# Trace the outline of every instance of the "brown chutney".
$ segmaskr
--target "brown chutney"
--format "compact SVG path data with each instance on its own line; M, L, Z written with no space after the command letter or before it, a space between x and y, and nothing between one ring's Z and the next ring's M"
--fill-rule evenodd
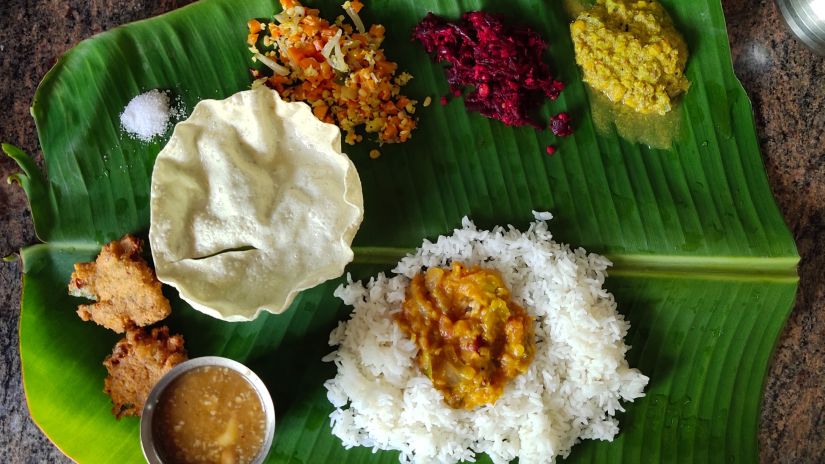
M266 417L261 399L253 386L241 374L230 368L221 366L202 366L184 372L165 388L158 401L152 422L152 427L158 449L165 463L200 463L240 464L253 462L265 440Z

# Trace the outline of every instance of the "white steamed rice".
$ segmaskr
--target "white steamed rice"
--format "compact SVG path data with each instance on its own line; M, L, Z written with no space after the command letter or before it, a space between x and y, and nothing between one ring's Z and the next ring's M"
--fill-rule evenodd
M496 227L491 231L479 230L466 217L451 237L440 236L436 243L425 241L416 253L401 260L389 278L382 273L365 284L350 281L336 290L335 295L354 308L350 320L339 325L330 335L330 344L339 348L324 359L336 362L337 375L325 383L334 411L331 415L332 433L341 439L344 447L363 446L386 450L400 450L400 461L417 463L473 461L476 453L487 453L495 463L504 463L518 457L521 463L547 463L569 454L571 447L581 439L612 440L619 430L615 412L624 410L619 400L631 401L642 396L648 378L635 369L630 369L624 356L629 347L622 341L630 326L616 310L615 298L603 288L609 259L554 242L545 221L553 217L548 213L534 213L536 221L523 233L513 228ZM424 267L447 266L453 260L498 270L510 287L514 299L535 317L536 353L528 372L511 381L495 404L468 411L450 408L414 363L417 348L400 330L391 316L400 310L409 280Z

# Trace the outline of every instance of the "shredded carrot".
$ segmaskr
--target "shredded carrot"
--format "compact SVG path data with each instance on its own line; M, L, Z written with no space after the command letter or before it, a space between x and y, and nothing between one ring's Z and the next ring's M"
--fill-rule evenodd
M263 27L260 22L255 19L250 19L247 24L250 34L253 33L257 33L262 31Z
M329 109L328 105L323 104L319 104L319 105L313 108L313 112L317 118L321 120L325 120L325 118Z
M247 38L247 42L249 45L254 47L256 45L259 35L256 33L250 33Z
M369 40L365 34L356 33L351 36L352 39L362 43L363 44L367 44Z
M373 24L369 29L369 34L374 37L379 38L383 38L385 33L385 29L383 25L379 24Z
M393 62L385 61L380 61L375 64L376 69L383 73L393 74L397 68L397 64Z

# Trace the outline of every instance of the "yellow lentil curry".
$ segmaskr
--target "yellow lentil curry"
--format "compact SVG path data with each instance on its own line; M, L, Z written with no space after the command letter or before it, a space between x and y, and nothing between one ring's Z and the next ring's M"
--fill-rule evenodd
M500 397L506 384L518 375L526 372L533 359L535 351L533 320L524 309L510 299L510 291L497 271L475 267L469 268L455 261L450 269L432 267L414 277L407 290L406 298L396 319L402 330L419 346L416 362L422 372L430 378L449 406L469 410L485 404L492 404Z
M665 114L672 109L672 100L688 89L689 82L683 74L688 55L687 46L662 5L655 1L619 0L598 0L592 8L581 13L571 25L571 34L574 46L576 61L583 71L583 80L614 102L621 103L643 114Z

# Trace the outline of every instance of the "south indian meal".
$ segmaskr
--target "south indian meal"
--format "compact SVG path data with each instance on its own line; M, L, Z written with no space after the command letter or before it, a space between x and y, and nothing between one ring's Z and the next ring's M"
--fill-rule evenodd
M151 182L149 242L154 269L148 263L141 238L128 234L105 245L93 262L75 264L68 292L89 301L77 306L78 317L124 336L103 361L108 374L102 382L116 418L141 415L153 386L188 357L183 337L161 324L173 311L161 288L168 284L194 309L229 323L285 312L300 292L342 275L355 256L351 247L367 209L356 167L341 145L403 143L412 138L423 111L402 89L413 77L384 51L385 26L363 22L361 0L346 1L338 15L302 5L296 0L280 0L282 10L267 19L249 19L245 44L251 60L251 87L222 100L201 100L188 117L178 122L155 162ZM328 336L333 350L323 359L335 366L335 374L324 383L331 410L329 426L343 446L399 451L399 462L442 463L473 461L484 453L494 462L548 463L565 456L583 439L612 440L619 432L618 412L643 394L649 379L626 361L628 323L604 285L611 263L607 258L553 240L549 212L533 212L534 221L524 230L501 224L485 231L467 217L451 234L428 238L389 271L359 282L348 276L333 294L353 310ZM540 122L535 111L545 100L556 100L564 88L544 58L549 44L536 31L512 18L475 10L453 20L427 13L408 35L443 68L448 94L417 96L424 101L462 99L466 108L508 126L528 126L563 137L573 134L575 121L563 110ZM597 92L640 113L665 114L689 87L684 71L688 58L687 46L663 7L655 1L598 0L572 20L569 33L583 80ZM263 407L251 385L230 368L202 367L175 378L151 406L165 462L249 463L264 443ZM152 89L132 99L119 118L126 135L148 142L163 135L171 121L170 94Z

